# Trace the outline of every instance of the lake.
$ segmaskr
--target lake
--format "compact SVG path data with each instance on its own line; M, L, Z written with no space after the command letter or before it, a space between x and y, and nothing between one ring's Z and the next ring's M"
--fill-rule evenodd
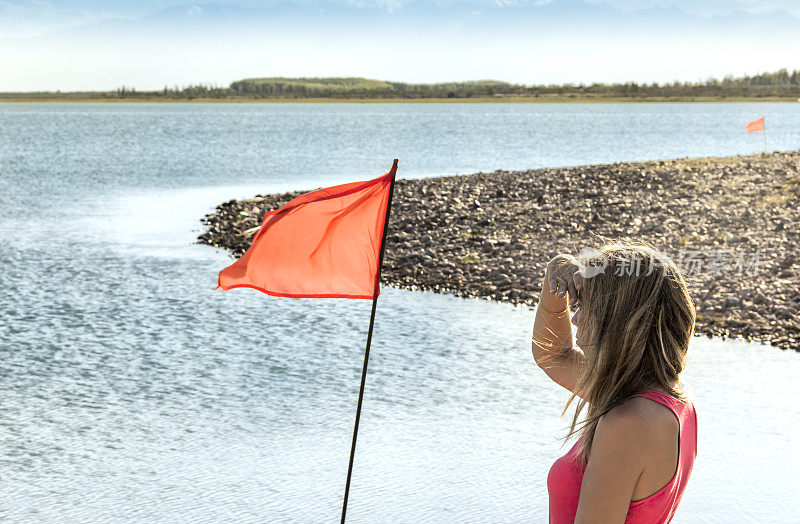
M271 192L313 188L380 176L399 158L398 178L601 163L756 153L765 150L762 133L745 134L744 123L766 116L768 150L800 149L800 104L40 104L0 104L0 479L0 521L15 522L156 521L162 522L269 521L331 522L339 519L370 306L369 301L338 299L278 299L251 290L215 291L217 273L233 260L223 251L193 243L202 229L199 219L223 201ZM535 366L529 349L534 310L486 301L384 288L379 300L348 512L349 522L544 522L547 517L546 472L568 448L559 442L569 419L558 419L568 395ZM675 522L797 522L796 476L800 463L796 448L800 411L795 395L800 356L758 343L695 337L685 378L696 400L699 430L697 462Z

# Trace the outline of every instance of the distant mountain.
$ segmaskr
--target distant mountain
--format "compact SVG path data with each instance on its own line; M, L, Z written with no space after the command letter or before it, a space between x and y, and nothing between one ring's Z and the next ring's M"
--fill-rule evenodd
M714 16L690 15L676 8L653 7L626 13L606 3L577 0L529 1L521 4L451 2L445 5L421 0L394 5L388 0L383 7L359 7L355 2L318 0L303 3L286 1L263 7L213 3L185 3L132 19L108 19L35 37L0 39L0 91L114 89L122 85L153 89L166 85L227 84L230 78L265 76L307 76L391 78L415 82L438 82L461 78L502 78L521 83L605 82L699 80L714 76L760 72L798 65L796 57L800 55L799 18L783 10L754 15L740 11Z
M62 31L61 36L71 36L151 34L155 31L166 31L159 36L194 34L201 31L269 36L265 32L282 36L319 34L352 38L356 32L366 34L380 33L386 38L428 31L445 32L463 37L509 37L515 40L575 31L612 38L627 34L648 35L676 32L700 35L741 34L744 39L756 34L764 37L787 32L797 33L800 19L785 11L756 14L737 11L727 15L709 16L691 16L674 7L655 7L625 13L604 3L588 3L581 0L555 0L540 6L533 2L516 5L478 5L462 2L442 6L426 1L411 2L393 9L382 7L361 7L351 4L321 1L308 3L284 2L268 7L243 7L239 5L191 3L169 7L156 13L132 20L112 19Z

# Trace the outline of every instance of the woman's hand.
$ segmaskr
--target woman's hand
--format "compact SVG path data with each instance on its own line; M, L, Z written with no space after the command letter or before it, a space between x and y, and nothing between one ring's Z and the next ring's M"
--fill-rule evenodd
M583 288L583 278L580 273L581 265L580 261L574 256L567 254L559 254L550 261L547 266L546 273L551 293L563 297L569 292L569 301L570 305L574 305L579 299L580 292Z

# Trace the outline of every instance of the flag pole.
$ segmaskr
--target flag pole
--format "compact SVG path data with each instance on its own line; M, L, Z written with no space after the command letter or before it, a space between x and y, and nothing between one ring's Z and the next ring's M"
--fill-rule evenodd
M398 160L394 159L391 171L392 175L385 217L376 277L373 292L372 306L361 377L351 448L349 462L346 484L343 500L341 519L341 523L345 524L346 513L350 487L359 424L363 398L370 349L379 290L382 264L385 250L386 239Z
M764 150L766 154L767 148L767 143L766 130L765 117L764 120Z

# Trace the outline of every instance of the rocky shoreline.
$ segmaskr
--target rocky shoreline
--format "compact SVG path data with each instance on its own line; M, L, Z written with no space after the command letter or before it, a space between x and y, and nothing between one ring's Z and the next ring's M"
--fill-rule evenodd
M577 255L581 248L599 245L597 234L609 238L638 237L649 241L681 266L698 309L697 335L745 338L800 352L800 178L800 150L734 157L685 159L476 174L396 181L382 277L384 283L401 288L426 290L535 306L547 261L562 251ZM247 249L265 211L278 208L303 191L228 201L201 220L209 229L199 237L199 243L225 248L238 257Z

